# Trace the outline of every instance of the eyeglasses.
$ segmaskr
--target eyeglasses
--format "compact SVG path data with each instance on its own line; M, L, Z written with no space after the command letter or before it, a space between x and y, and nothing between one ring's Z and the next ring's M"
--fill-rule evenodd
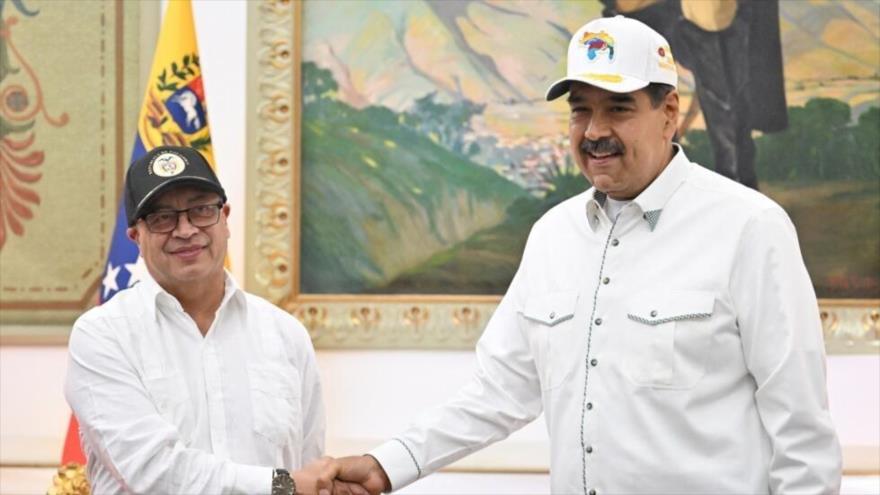
M179 219L181 213L186 213L189 223L194 226L200 228L204 228L212 226L218 223L223 203L221 203L194 206L190 208L177 210L173 209L163 209L154 211L144 216L143 219L149 231L153 233L168 233L173 231L177 227Z

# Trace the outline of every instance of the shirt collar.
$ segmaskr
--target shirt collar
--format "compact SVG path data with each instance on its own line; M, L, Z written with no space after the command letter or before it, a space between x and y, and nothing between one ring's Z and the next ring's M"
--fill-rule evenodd
M654 231L662 214L664 206L687 177L690 162L685 155L683 149L677 144L673 143L675 153L672 159L653 182L632 201L642 210L642 217L648 225L650 230ZM593 188L589 190L586 208L588 222L593 231L597 230L599 223L599 210L603 209L607 198L606 194Z
M164 289L149 275L145 275L135 287L141 292L143 300L152 320L155 319L157 309L159 306L178 311L184 311L178 300ZM224 270L224 284L225 282L224 295L218 310L226 305L232 297L243 298L244 294L228 271Z

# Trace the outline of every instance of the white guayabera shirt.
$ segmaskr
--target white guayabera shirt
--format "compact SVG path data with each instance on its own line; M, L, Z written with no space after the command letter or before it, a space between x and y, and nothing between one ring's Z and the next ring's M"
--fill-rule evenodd
M224 297L211 327L204 338L177 300L148 277L133 288L118 293L112 300L83 314L75 323L69 346L70 357L65 394L81 426L83 448L88 458L88 476L94 493L270 493L273 467L295 469L323 454L325 425L320 383L311 342L305 329L295 318L264 300L241 291L227 273Z
M678 147L676 156L652 184L621 211L615 224L603 211L604 195L592 189L551 209L532 229L518 272L477 345L478 372L450 403L426 413L398 437L371 451L385 469L395 489L506 436L544 412L551 441L551 481L553 493L601 494L606 493L831 493L839 490L842 456L827 406L824 347L815 294L802 260L794 227L782 209L768 198L690 162Z

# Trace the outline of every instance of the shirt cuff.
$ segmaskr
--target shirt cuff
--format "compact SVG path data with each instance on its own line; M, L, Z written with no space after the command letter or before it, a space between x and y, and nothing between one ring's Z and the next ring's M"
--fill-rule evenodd
M421 475L421 468L416 462L410 450L401 440L393 439L382 444L368 453L378 461L387 475L393 490L398 490L411 483L419 479Z
M236 464L233 470L234 479L232 483L232 493L239 494L266 495L270 495L273 475L273 468L268 467Z

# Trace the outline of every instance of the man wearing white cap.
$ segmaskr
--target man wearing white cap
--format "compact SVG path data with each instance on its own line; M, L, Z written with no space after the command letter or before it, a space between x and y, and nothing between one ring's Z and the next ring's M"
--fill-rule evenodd
M569 93L571 152L593 188L554 207L533 226L518 271L477 345L477 375L452 401L424 415L400 435L363 456L342 459L341 477L360 482L372 492L395 490L507 435L544 413L551 442L551 486L553 493L736 493L832 493L839 490L841 467L840 450L826 403L824 348L815 295L801 257L794 227L783 210L765 196L690 162L674 140L679 104L675 63L665 38L640 22L619 16L591 21L576 32L568 48L568 75L548 88L547 100Z

